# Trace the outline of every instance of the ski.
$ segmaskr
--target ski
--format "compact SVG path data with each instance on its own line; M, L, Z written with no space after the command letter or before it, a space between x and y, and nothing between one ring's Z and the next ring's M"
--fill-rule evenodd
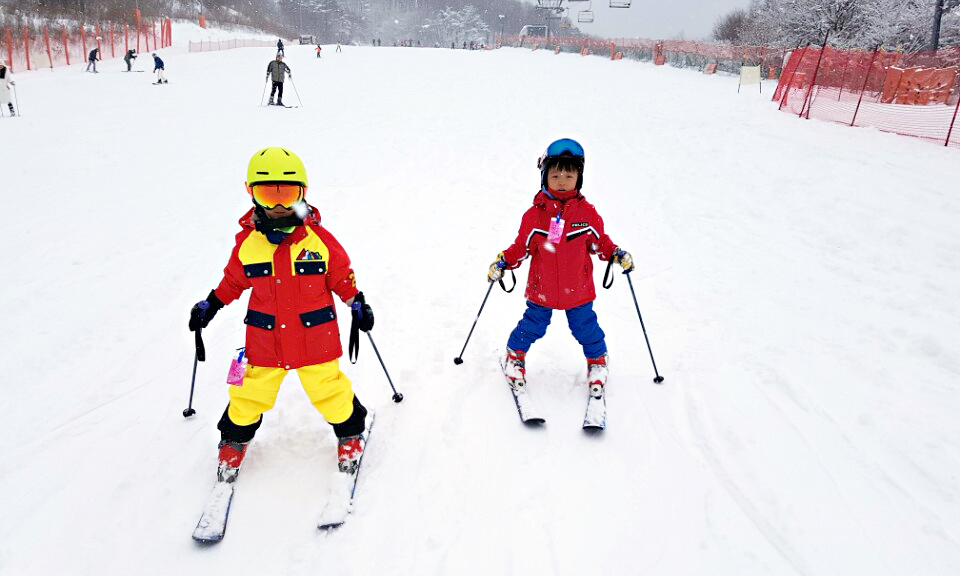
M582 426L584 430L591 431L601 431L605 429L606 421L606 408L605 395L601 395L599 399L591 395L588 398L586 411Z
M510 388L514 398L517 407L518 413L523 423L529 425L540 425L545 423L545 418L540 415L541 413L525 388L518 390L511 386Z
M200 519L193 533L193 539L199 542L211 544L220 542L224 537L234 490L234 482L218 481L211 492Z
M348 515L352 510L361 467L366 451L368 439L373 426L374 414L371 410L367 415L365 429L361 435L364 445L364 451L358 462L356 471L351 474L343 473L338 470L331 486L328 500L321 513L317 529L328 530L334 529L344 524Z

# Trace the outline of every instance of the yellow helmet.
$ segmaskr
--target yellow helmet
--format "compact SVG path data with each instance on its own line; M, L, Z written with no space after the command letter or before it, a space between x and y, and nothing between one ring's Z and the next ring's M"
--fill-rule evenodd
M248 166L246 185L249 193L252 186L258 183L271 182L285 182L296 183L304 187L304 193L309 184L303 162L289 150L278 147L269 147L256 152L251 159Z

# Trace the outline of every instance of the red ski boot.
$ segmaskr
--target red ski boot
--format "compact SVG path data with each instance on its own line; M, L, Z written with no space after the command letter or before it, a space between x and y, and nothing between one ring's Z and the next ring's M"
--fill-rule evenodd
M525 356L526 352L521 351L517 351L507 348L505 357L501 361L501 367L509 385L515 390L522 390L525 386Z
M247 444L225 440L221 440L219 444L218 471L218 481L232 483L236 478L245 455Z
M597 358L587 358L588 372L587 381L590 388L590 392L591 396L598 399L603 397L605 385L608 377L608 354L602 356Z
M338 465L340 471L349 474L354 474L357 469L364 450L364 441L360 435L338 438Z

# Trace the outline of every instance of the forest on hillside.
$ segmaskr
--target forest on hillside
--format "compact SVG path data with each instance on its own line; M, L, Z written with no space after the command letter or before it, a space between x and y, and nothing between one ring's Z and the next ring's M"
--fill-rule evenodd
M290 38L310 34L319 42L342 42L367 43L378 37L382 43L408 42L421 45L475 43L492 43L498 35L516 36L526 24L543 24L545 14L532 3L515 0L486 0L481 2L466 0L204 0L193 2L165 0L0 0L0 24L17 26L39 17L47 19L67 19L86 22L132 22L135 9L146 19L166 17L194 20L202 13L207 21L223 27L247 26ZM580 34L565 18L553 24L566 35Z
M877 47L908 52L934 50L940 47L960 45L960 0L751 0L747 7L734 10L718 19L714 27L713 36L715 40L738 45L759 45L793 47L809 43L819 45L826 37L828 44L839 48L872 50Z

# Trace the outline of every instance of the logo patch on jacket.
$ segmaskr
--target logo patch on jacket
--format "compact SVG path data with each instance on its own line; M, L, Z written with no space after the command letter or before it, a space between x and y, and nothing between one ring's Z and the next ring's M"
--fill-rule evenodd
M323 260L319 252L314 252L303 249L297 257L296 260L299 261L312 261Z
M582 227L587 227L589 226L589 222L576 222L571 224L571 226L575 228Z

